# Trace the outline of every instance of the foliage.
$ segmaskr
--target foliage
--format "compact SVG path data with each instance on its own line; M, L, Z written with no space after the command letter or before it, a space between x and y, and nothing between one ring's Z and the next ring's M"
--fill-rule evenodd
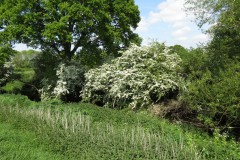
M171 46L169 47L173 53L177 53L181 58L182 59L184 59L184 56L185 58L188 54L188 49L187 49L180 45L173 45L175 46Z
M31 50L26 50L17 52L16 53L12 58L11 61L15 66L15 68L33 68L33 59L39 55L40 53L39 51Z
M90 104L61 104L49 102L31 102L25 97L18 95L0 95L0 122L1 126L11 125L13 129L19 133L18 142L14 145L8 145L14 150L27 143L21 141L23 136L22 131L35 139L28 142L34 145L31 149L35 150L34 146L38 146L39 151L45 155L46 151L51 155L55 155L61 159L80 159L84 157L92 159L99 159L100 156L104 159L110 159L114 157L125 159L217 159L224 160L230 157L234 160L239 158L239 144L230 141L226 141L224 137L216 134L215 138L211 138L195 129L188 128L180 124L172 124L164 120L160 120L154 117L150 117L144 114L129 112L121 110L113 110L105 108L100 108ZM1 138L4 145L0 146L4 148L6 143L14 140ZM35 157L32 153L27 152L28 148L24 148L24 153L29 154ZM3 157L8 153L4 152ZM13 132L7 132L10 134ZM2 136L6 137L6 134Z
M6 85L6 83L12 79L13 74L13 70L14 70L13 66L10 62L6 62L2 68L1 66L1 72L0 85L1 87L5 85Z
M56 1L48 0L15 0L14 2L11 0L4 0L0 2L0 37L14 43L23 43L34 48L39 48L43 51L48 51L66 60L70 60L78 50L81 54L81 51L91 54L97 54L99 50L117 54L117 51L122 48L129 46L130 42L140 43L140 40L137 34L133 33L133 29L135 29L140 19L138 7L134 4L134 0L116 0L112 1L106 0L90 0L86 1L70 0L54 0Z
M32 81L35 76L35 73L33 67L33 61L36 56L40 54L40 52L32 50L30 50L26 51L16 52L16 53L11 59L11 63L14 67L14 78L17 79L18 79L24 83L28 83Z
M0 46L0 87L3 86L10 80L13 73L13 66L11 62L10 64L10 60L11 56L15 54L16 53L15 51L11 49L11 47L4 45L6 46Z
M204 48L199 48L190 50L187 56L183 60L182 67L187 80L186 90L181 97L181 99L187 106L185 110L189 112L188 119L193 123L201 126L206 129L211 133L219 129L221 133L227 133L228 136L238 138L240 136L237 131L239 126L239 114L238 116L239 108L239 95L240 91L238 86L239 84L238 79L240 78L239 71L239 61L228 58L230 57L225 57L224 62L220 63L220 59L217 58L213 60L211 49L210 51L208 47Z
M37 55L33 60L33 67L35 74L34 81L35 79L35 85L39 92L41 100L45 100L53 98L52 97L51 93L52 93L54 88L56 85L57 78L56 71L58 67L58 66L61 62L60 58L56 55L52 54L49 50L48 52L44 51Z
M84 77L85 69L86 67L82 65L81 64L78 60L71 60L70 62L66 63L62 63L59 61L61 60L57 61L57 57L53 56L52 55L47 53L43 53L43 54L36 58L35 61L35 71L40 74L36 74L36 78L40 80L38 87L40 92L41 100L50 100L56 98L58 98L66 102L77 102L81 100L80 93L81 90L84 84ZM51 63L55 57L56 58L55 62ZM45 71L46 74L43 74L42 71ZM50 57L45 60L47 61L44 60L46 57Z
M138 47L134 45L130 47L127 51L123 52L121 57L112 60L110 64L105 64L98 68L90 70L89 72L85 74L86 80L86 84L83 91L82 95L85 100L98 104L102 104L111 107L117 107L121 108L123 107L130 106L133 108L138 108L146 106L161 99L165 98L169 94L173 96L179 90L183 87L182 80L178 72L179 68L180 59L178 55L169 53L169 50L164 44L154 43L149 46L145 47Z
M3 67L4 64L10 60L10 56L14 54L15 53L17 52L13 50L12 50L10 46L6 45L4 45L2 46L1 44L0 49L0 67Z
M200 79L191 82L188 87L188 91L184 97L186 102L190 103L189 106L198 113L198 117L205 125L213 130L219 128L221 132L226 132L230 135L234 135L236 137L240 137L239 133L235 132L239 127L240 121L239 122L240 117L239 112L240 114L240 84L239 80L240 76L239 69L240 66L238 61L238 63L234 63L228 66L227 69L221 71L217 77L213 75L210 71L206 72Z
M58 97L65 101L72 101L70 102L76 101L80 101L80 91L82 90L84 83L84 72L85 74L84 66L82 65L77 61L71 61L71 63L65 64L60 64L56 72L57 72L58 79L56 83L56 85L53 91L53 95L56 97Z
M187 0L188 9L197 16L197 22L200 27L207 23L212 25L207 32L211 35L212 39L206 47L205 55L205 59L200 66L207 72L201 72L201 76L197 79L190 79L189 88L189 92L184 96L186 101L190 104L189 107L197 111L198 117L208 127L214 129L219 128L221 132L227 132L237 138L240 136L237 131L239 128L239 81L240 76L239 73L239 50L240 34L239 26L240 22L239 18L240 12L239 8L240 6L240 2L233 0L205 0L201 1L193 0ZM195 67L195 71L200 70Z
M239 13L239 1L233 0L204 0L200 1L196 0L186 0L186 9L192 13L196 16L196 21L199 26L200 27L201 27L205 24L214 24L217 22L224 22L222 21L234 23L238 21L237 17ZM238 27L236 26L231 26L234 27Z
M181 62L181 71L184 78L193 79L195 80L200 78L205 71L206 73L207 65L208 65L207 63L208 55L205 48L202 47L187 49L179 45L170 46L171 52L176 53L179 55L182 61Z
M208 47L209 53L211 56L211 61L213 61L212 67L218 68L226 64L225 61L226 58L235 58L239 59L239 49L240 33L239 28L240 22L239 18L240 14L239 6L240 8L240 2L235 0L205 0L201 1L193 0L187 0L188 7L187 7L190 12L195 14L197 18L196 19L199 26L201 26L207 23L212 25L207 32L212 36L212 40Z
M7 63L6 61L3 67L3 72L5 72L3 77L1 80L3 84L2 85L2 90L5 92L18 94L21 93L25 95L29 95L29 97L33 97L31 96L34 95L34 90L35 90L36 93L36 89L32 90L30 86L32 86L32 82L35 76L35 71L34 73L32 61L35 56L39 54L39 52L31 50L27 51L23 51L19 52L15 51L13 55L12 53L9 59Z
M34 72L33 68L29 68L31 67L27 68L19 68L14 70L16 76L19 77L22 82L27 83L31 82L35 76L35 72Z
M36 79L40 81L44 79L48 79L49 80L49 84L56 81L57 79L56 73L56 69L60 63L62 61L55 55L54 55L50 52L43 52L37 56L33 59L33 66L34 70L36 73Z
M106 63L107 63L116 57L113 52L111 53L107 53L103 51L99 50L94 50L94 48L92 48L91 51L84 51L82 50L80 54L76 54L78 55L74 58L75 61L79 61L86 69L90 69L98 67L103 64ZM118 56L120 56L119 54Z
M1 88L8 93L20 93L21 90L24 84L23 82L16 80L15 81L11 81L7 83L4 87Z

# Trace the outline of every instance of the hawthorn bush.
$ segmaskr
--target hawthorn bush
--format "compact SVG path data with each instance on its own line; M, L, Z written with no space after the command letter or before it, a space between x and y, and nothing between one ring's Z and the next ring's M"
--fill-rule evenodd
M148 46L140 47L133 45L127 50L122 52L122 56L115 59L110 62L103 65L101 67L89 70L85 75L86 83L82 92L82 96L84 100L98 105L116 108L130 107L133 109L138 109L149 105L154 102L157 102L166 98L171 98L177 95L179 91L183 88L183 80L179 74L181 58L177 54L170 52L170 49L163 44L155 42Z
M58 68L56 72L58 79L56 83L56 85L53 91L53 94L54 96L59 98L64 101L71 102L79 102L81 99L80 95L80 91L82 90L84 83L84 78L85 68L79 61L75 61L73 60L67 64L61 63Z
M1 88L2 86L6 85L6 83L10 81L12 77L13 73L13 67L14 67L10 61L11 60L11 56L15 54L17 52L15 51L8 46L3 46L5 45L0 44L0 93L3 92Z

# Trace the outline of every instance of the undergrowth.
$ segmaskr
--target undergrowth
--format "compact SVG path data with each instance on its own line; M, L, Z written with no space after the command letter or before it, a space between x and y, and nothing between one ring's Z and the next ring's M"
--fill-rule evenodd
M122 111L100 108L90 104L63 104L59 101L45 102L38 103L29 101L26 97L9 95L0 95L0 124L11 124L15 130L30 132L35 135L37 145L44 146L44 152L54 153L68 159L157 159L239 159L240 156L238 150L239 145L233 142L228 142L222 137L211 138L203 134L198 134L198 132L176 124L170 124L169 122L148 116L144 114L138 114L127 111ZM21 145L21 143L11 144L14 145Z

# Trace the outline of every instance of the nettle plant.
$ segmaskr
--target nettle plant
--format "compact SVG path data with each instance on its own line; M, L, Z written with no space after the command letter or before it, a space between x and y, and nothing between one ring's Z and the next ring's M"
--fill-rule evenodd
M133 109L138 109L149 105L154 102L158 102L171 93L179 91L183 86L183 80L179 74L181 58L176 54L169 51L171 50L163 44L155 42L148 46L140 47L133 45L126 51L122 52L122 56L112 60L110 64L105 64L98 68L92 69L85 74L86 82L85 86L82 92L82 96L85 101L108 107L118 108L129 107Z

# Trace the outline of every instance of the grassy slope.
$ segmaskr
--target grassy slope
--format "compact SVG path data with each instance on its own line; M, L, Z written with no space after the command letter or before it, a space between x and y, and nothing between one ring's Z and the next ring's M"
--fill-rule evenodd
M0 159L3 160L12 160L10 159L25 160L31 159L38 160L45 160L49 159L53 160L62 159L62 157L61 156L56 154L57 153L52 153L45 150L44 151L44 146L40 146L38 141L37 140L37 136L33 132L16 129L10 124L5 123L1 122L0 125Z
M70 104L64 105L57 102L39 103L31 102L24 97L9 95L0 95L0 125L2 129L0 135L1 144L0 151L1 157L8 157L4 159L14 159L14 154L16 159L20 159L27 156L34 160L36 157L44 159L61 159L64 157L76 159L130 159L197 159L196 156L200 159L238 159L240 156L237 148L239 145L222 140L221 137L212 139L203 134L200 135L196 130L188 129L186 127L171 124L166 121L147 116L143 114L137 114L126 111L119 111L97 107L89 104ZM51 125L46 121L42 120L42 122L32 116L27 116L27 112L33 109L37 112L42 108L51 108L52 117L50 119L54 119L55 113L63 113L62 118L66 112L68 121L67 125L71 126L75 114L81 113L82 117L90 117L91 120L90 129L85 131L88 121L84 122L82 129L80 125L79 131L72 133L71 128L64 130L64 125L60 124L62 120ZM10 110L14 110L17 106L22 112L10 112ZM11 133L13 138L6 138L5 132ZM46 113L44 118L49 120L49 113ZM195 154L201 154L201 157L194 155ZM26 148L23 153L21 148Z

